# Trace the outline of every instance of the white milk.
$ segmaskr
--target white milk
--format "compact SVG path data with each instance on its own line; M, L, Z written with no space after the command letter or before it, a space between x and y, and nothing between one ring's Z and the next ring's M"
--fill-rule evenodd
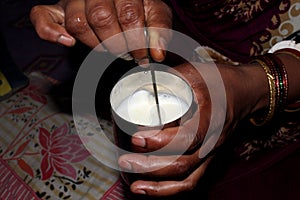
M128 97L120 104L116 110L116 113L124 119L133 123L141 125L150 126L155 126L159 125L159 120L155 98L152 92L145 90L138 90L132 95ZM162 123L165 124L173 121L181 117L188 109L188 105L181 99L172 95L164 93L158 93L158 97L160 109Z

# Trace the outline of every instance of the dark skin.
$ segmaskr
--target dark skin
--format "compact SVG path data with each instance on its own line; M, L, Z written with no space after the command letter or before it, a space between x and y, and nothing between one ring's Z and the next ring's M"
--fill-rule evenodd
M215 144L209 140L202 145L211 120L211 101L206 83L196 69L199 68L209 75L211 64L196 63L196 68L186 63L174 68L189 84L193 90L197 109L192 117L179 126L169 127L159 131L140 131L134 134L132 141L133 148L138 152L149 152L160 149L172 141L176 144L168 148L168 156L160 156L156 155L146 156L138 153L122 155L118 161L121 168L134 172L138 172L147 177L156 177L156 181L138 180L131 183L130 188L133 193L159 197L172 195L191 190L195 187L205 172L214 154L210 155L203 161L202 153L211 146L215 149L219 148L233 131L240 121L257 111L268 106L269 102L269 90L267 77L263 69L257 64L246 64L238 67L224 64L216 64L221 76L225 87L227 107L224 111L222 105L214 105L226 116L221 135ZM172 17L170 9L161 1L157 0L140 1L136 0L117 0L113 1L105 0L100 1L92 0L62 0L56 5L34 7L31 12L31 19L40 37L46 40L59 43L68 46L73 46L76 40L79 40L92 48L111 36L126 30L131 30L135 28L154 27L171 28ZM299 60L289 55L278 55L284 64L287 70L289 81L288 103L300 99L299 76L300 72ZM165 58L165 47L170 39L170 35L165 32L150 32L150 41L156 48L151 48L151 55L154 60L161 61ZM127 35L118 39L118 49L114 44L104 47L114 54L118 55L129 50L134 47L129 45L145 41L144 33L137 32L132 35ZM130 52L132 57L139 60L147 56L145 48L136 51ZM188 147L188 153L184 155L176 154L181 150ZM196 135L190 130L196 126ZM214 125L219 125L217 120ZM177 139L173 141L177 134ZM174 160L178 155L178 159Z
M193 89L198 103L198 110L202 114L199 122L198 120L197 113L180 127L172 127L164 129L153 135L151 131L142 131L135 134L132 140L133 146L142 152L153 151L161 148L169 143L178 133L178 129L183 127L183 132L180 132L178 142L175 142L174 149L171 148L169 154L185 148L185 143L191 144L188 150L194 153L181 156L171 164L172 156L138 156L135 154L122 155L119 159L119 165L128 169L128 162L133 172L152 171L147 173L147 176L154 177L162 177L163 181L150 181L138 180L131 184L131 191L140 194L146 194L152 196L168 196L191 190L195 187L205 172L214 154L208 156L204 162L199 155L207 146L214 145L214 149L219 149L234 130L236 126L242 119L263 108L268 106L269 101L268 98L269 90L266 75L262 68L258 64L248 65L244 65L237 67L225 65L217 65L225 85L227 106L225 123L220 137L215 145L208 142L202 146L201 145L210 121L210 99L208 97L207 89L201 77L196 75L195 69L188 64L175 67L189 83ZM297 76L300 72L300 70L297 66L298 60L288 55L279 55L288 70L290 87L288 101L292 102L300 98L299 80L297 80ZM190 137L189 128L199 125L196 137ZM204 64L197 64L201 68L208 68L212 66ZM177 176L184 177L182 180L176 180ZM168 177L167 181L164 177Z
M99 1L91 0L61 0L57 5L42 6L36 6L32 8L30 17L32 22L35 27L37 32L40 37L46 40L59 43L66 46L73 46L77 39L92 48L100 44L101 42L114 35L119 34L124 31L138 29L138 31L133 31L114 39L115 43L107 44L106 49L116 55L121 55L130 51L132 57L138 60L146 58L148 54L145 48L138 48L146 43L146 38L143 29L145 27L155 27L168 29L172 27L172 13L168 6L159 0L148 0L144 1L138 0L117 0L113 1L109 0L103 0ZM151 56L154 60L159 62L164 60L166 46L171 36L168 32L160 31L149 31L149 46L154 46L157 48L151 48ZM129 50L134 49L134 51Z

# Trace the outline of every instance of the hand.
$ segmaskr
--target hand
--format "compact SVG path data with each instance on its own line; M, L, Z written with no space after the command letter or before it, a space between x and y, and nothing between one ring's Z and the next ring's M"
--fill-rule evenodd
M145 47L146 41L143 27L155 27L159 28L170 29L172 25L172 16L171 11L167 5L160 0L104 0L62 0L55 5L39 5L32 8L30 15L31 20L38 34L41 38L52 42L56 42L68 46L73 46L75 43L75 38L92 48L96 47L101 42L117 34L121 35L112 42L105 44L105 48L115 55L122 55L128 52L137 60L141 60L147 57L147 50L144 48L140 49L139 47ZM165 52L166 46L171 37L169 32L160 30L153 31L149 30L149 46L155 48L151 48L150 53L153 59L159 62L165 58ZM127 30L126 34L120 34L120 33Z
M144 194L152 196L168 196L175 195L179 193L192 190L197 184L205 172L210 162L214 155L211 150L217 150L224 142L235 128L238 122L247 115L268 104L268 98L261 100L261 94L268 93L268 87L264 77L264 73L259 66L244 67L218 66L224 83L226 94L222 98L226 98L227 102L225 108L221 101L212 103L207 85L204 81L203 77L190 64L183 64L175 69L185 78L192 88L194 92L197 105L197 109L193 116L180 126L171 127L158 131L140 131L134 134L132 138L132 144L134 151L142 153L154 151L160 149L171 141L174 143L167 150L164 155L150 155L148 156L137 153L121 155L118 161L121 169L128 170L137 173L139 180L134 181L130 186L132 192L138 194ZM219 84L213 82L213 73L215 73L209 65L200 64L198 67L209 78L207 79L214 88L210 88L215 92L218 91ZM221 134L219 138L214 138L215 134L211 134L211 137L204 141L211 122L213 131L221 128ZM220 120L210 120L214 112L212 105L216 110L218 115L215 119L221 116ZM252 84L253 74L256 74L257 82ZM177 153L187 148L188 148L184 155ZM222 116L226 118L222 120ZM177 139L174 139L176 135Z

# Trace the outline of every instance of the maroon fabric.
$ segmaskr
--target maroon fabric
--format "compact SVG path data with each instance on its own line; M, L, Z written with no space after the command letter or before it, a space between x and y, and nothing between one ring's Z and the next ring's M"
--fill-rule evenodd
M264 200L268 199L277 200L287 199L289 200L298 199L300 192L300 158L299 160L300 152L300 140L283 148L261 154L254 160L249 161L241 160L237 160L229 165L221 180L217 181L210 191L209 198L211 200L241 200L239 199L248 200Z
M279 13L286 12L290 4L289 0L280 1L276 0L267 1L269 0L254 1L260 4L255 4L251 1L245 0L234 1L220 0L187 0L183 1L173 0L169 0L169 4L173 7L176 20L175 21L174 28L192 37L202 45L209 46L230 58L236 61L243 62L247 62L252 54L259 54L262 50L260 46L253 46L253 43L259 44L263 35L266 40L270 38L270 33L266 31L267 28L274 29L280 25ZM287 5L283 8L279 8L279 4L283 4ZM271 19L275 17L278 20L274 23ZM241 9L241 3L245 7Z

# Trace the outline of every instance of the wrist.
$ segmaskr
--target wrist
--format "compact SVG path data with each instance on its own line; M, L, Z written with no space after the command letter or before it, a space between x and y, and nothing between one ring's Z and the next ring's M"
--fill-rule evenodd
M264 71L266 75L268 81L269 91L269 96L268 109L263 109L262 112L259 112L252 116L250 120L253 124L257 126L261 126L271 121L274 116L282 112L286 108L288 101L293 95L289 94L290 89L289 82L288 72L287 68L293 67L291 63L286 62L287 60L280 57L276 51L276 54L268 53L262 56L258 56L251 61L251 63L258 63ZM292 55L298 59L297 55L292 54ZM294 84L290 84L293 86L290 88L295 88ZM294 78L291 79L294 80Z
M226 91L227 97L228 109L232 108L233 115L242 118L246 117L253 114L259 110L268 106L269 104L269 89L267 76L262 68L259 64L246 64L248 65L234 66L233 67L223 66L219 67L224 83Z

